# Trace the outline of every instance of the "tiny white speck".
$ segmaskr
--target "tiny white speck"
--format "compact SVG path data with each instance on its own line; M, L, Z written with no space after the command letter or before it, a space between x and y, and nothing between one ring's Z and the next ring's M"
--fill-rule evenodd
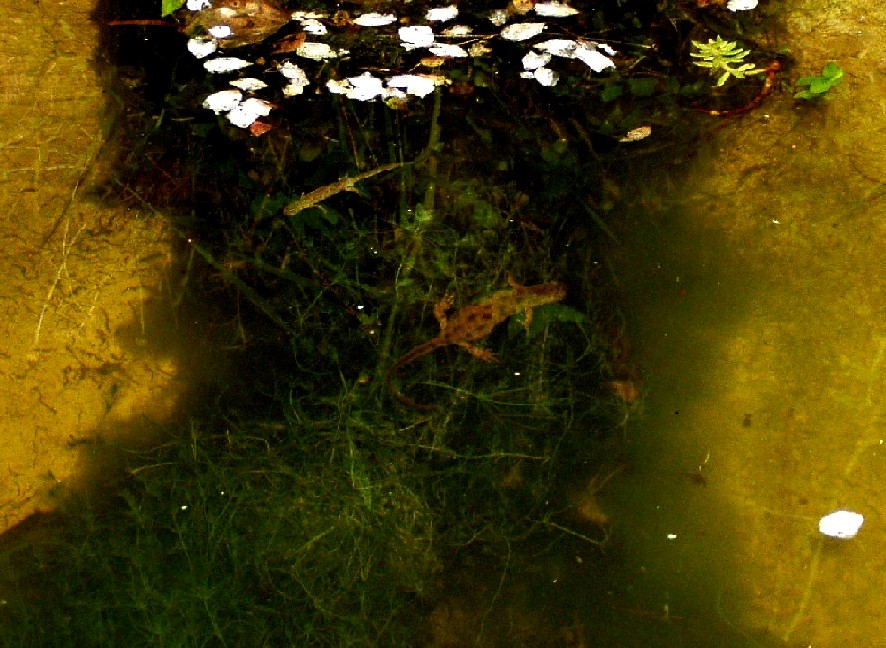
M670 533L666 536L668 540L673 540L677 538L677 534L671 533Z

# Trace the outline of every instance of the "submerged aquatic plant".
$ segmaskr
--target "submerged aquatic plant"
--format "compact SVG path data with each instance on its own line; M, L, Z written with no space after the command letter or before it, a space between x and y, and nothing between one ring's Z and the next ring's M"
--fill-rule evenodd
M736 42L723 40L719 35L714 39L709 39L707 43L692 40L692 44L698 51L690 52L690 56L698 60L692 61L695 66L709 68L712 76L721 73L715 86L720 87L724 85L731 75L740 79L746 76L762 73L764 69L757 68L751 63L742 63L745 59L751 51L738 47Z
M794 99L813 100L826 96L832 88L842 83L844 72L835 62L831 61L822 70L820 76L810 76L802 77L795 82L795 86L797 90L794 95Z

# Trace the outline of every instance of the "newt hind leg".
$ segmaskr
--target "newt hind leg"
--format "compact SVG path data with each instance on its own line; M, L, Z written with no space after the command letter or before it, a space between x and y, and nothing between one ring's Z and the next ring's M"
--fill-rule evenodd
M491 350L481 348L466 342L458 342L457 344L463 348L473 356L483 361L490 363L497 363L500 361Z
M433 310L435 318L439 325L441 332L446 330L448 323L447 311L451 308L454 301L454 295L450 293L447 294L435 305Z

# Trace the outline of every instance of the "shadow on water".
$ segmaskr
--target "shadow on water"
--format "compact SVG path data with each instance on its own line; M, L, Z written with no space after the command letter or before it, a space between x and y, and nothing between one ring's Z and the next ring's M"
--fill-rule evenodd
M792 105L787 96L776 97L765 112L722 126L696 160L690 173L662 178L662 187L635 201L627 227L617 232L637 254L611 257L624 287L624 307L648 385L644 419L629 434L638 465L617 494L633 555L659 557L637 567L652 568L648 589L667 599L672 616L702 599L719 619L739 627L762 628L789 645L843 645L881 634L882 561L875 549L883 532L876 513L881 487L876 475L881 460L883 335L881 321L884 294L880 273L870 271L882 248L882 181L868 169L883 166L878 143L855 135L879 128L878 116L868 109L869 87L859 82L851 92L814 105ZM820 20L828 25L828 41L807 42L805 69L821 69L821 60L844 53L847 74L867 75L869 46L879 35L848 28L843 10L829 13L812 1L790 17L794 30L781 36L787 42L804 41L799 25ZM818 518L842 506L867 513L866 534L848 542L829 542L817 533ZM704 488L667 478L696 471L703 464ZM842 188L828 197L808 189L823 184ZM701 575L716 575L722 569L729 575L724 583Z
M730 480L724 454L731 438L746 432L750 421L746 417L718 420L715 426L698 429L695 412L715 407L720 390L707 379L718 363L720 339L710 331L726 331L742 319L752 295L746 288L747 272L741 269L741 260L733 256L725 238L714 231L697 232L683 207L652 204L630 208L624 235L629 244L609 257L623 288L623 302L635 340L636 356L644 367L645 394L642 417L627 427L627 439L636 463L613 501L630 556L644 558L627 569L634 577L621 587L627 600L634 600L633 613L644 617L644 626L658 625L659 645L706 645L714 632L728 645L783 645L760 630L742 629L740 611L748 602L746 585L736 581L732 560L739 550L733 531L737 517L725 483ZM645 197L667 201L667 193Z

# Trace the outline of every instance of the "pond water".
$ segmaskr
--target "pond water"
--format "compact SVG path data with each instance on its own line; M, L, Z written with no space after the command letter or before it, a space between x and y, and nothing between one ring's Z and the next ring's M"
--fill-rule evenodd
M785 97L738 121L716 127L686 176L668 176L632 208L619 235L625 237L624 251L613 257L648 390L643 415L628 432L639 464L616 497L645 611L669 609L671 620L659 619L661 628L681 623L672 616L700 614L756 637L755 631L790 645L830 646L876 644L886 632L883 499L886 434L883 393L886 386L886 207L882 41L886 13L880 5L808 2L781 7L781 31L774 36L799 56L798 68L814 70L831 58L846 66L848 81L839 98L823 107L792 106ZM817 533L818 518L842 507L862 513L866 522L854 540L827 540ZM701 472L705 483L687 477Z
M490 576L477 593L466 585L462 600L488 611L491 632L469 630L475 645L672 646L862 646L886 637L886 521L883 514L886 363L886 154L886 103L882 95L886 10L867 2L830 3L817 0L780 8L771 40L790 46L799 72L812 73L836 59L848 78L825 105L797 106L783 93L741 119L713 121L691 163L659 168L653 179L639 178L611 227L615 244L604 261L615 282L634 363L643 373L643 397L631 405L616 444L627 468L617 466L598 501L612 537L606 547L525 559L513 585ZM53 16L20 7L0 21L8 53L5 103L19 112L5 127L3 203L7 214L3 262L6 347L0 352L5 500L2 510L7 528L47 504L40 496L65 478L77 482L80 456L72 451L85 434L127 435L142 441L180 405L180 395L216 374L207 339L175 320L182 268L174 266L171 232L159 223L87 204L78 193L94 179L102 134L101 93L89 65L91 29L86 3L70 3ZM818 518L841 507L861 512L866 523L852 540L826 540L817 531ZM459 646L457 605L429 643ZM34 26L47 39L34 46ZM504 593L502 607L488 604Z

